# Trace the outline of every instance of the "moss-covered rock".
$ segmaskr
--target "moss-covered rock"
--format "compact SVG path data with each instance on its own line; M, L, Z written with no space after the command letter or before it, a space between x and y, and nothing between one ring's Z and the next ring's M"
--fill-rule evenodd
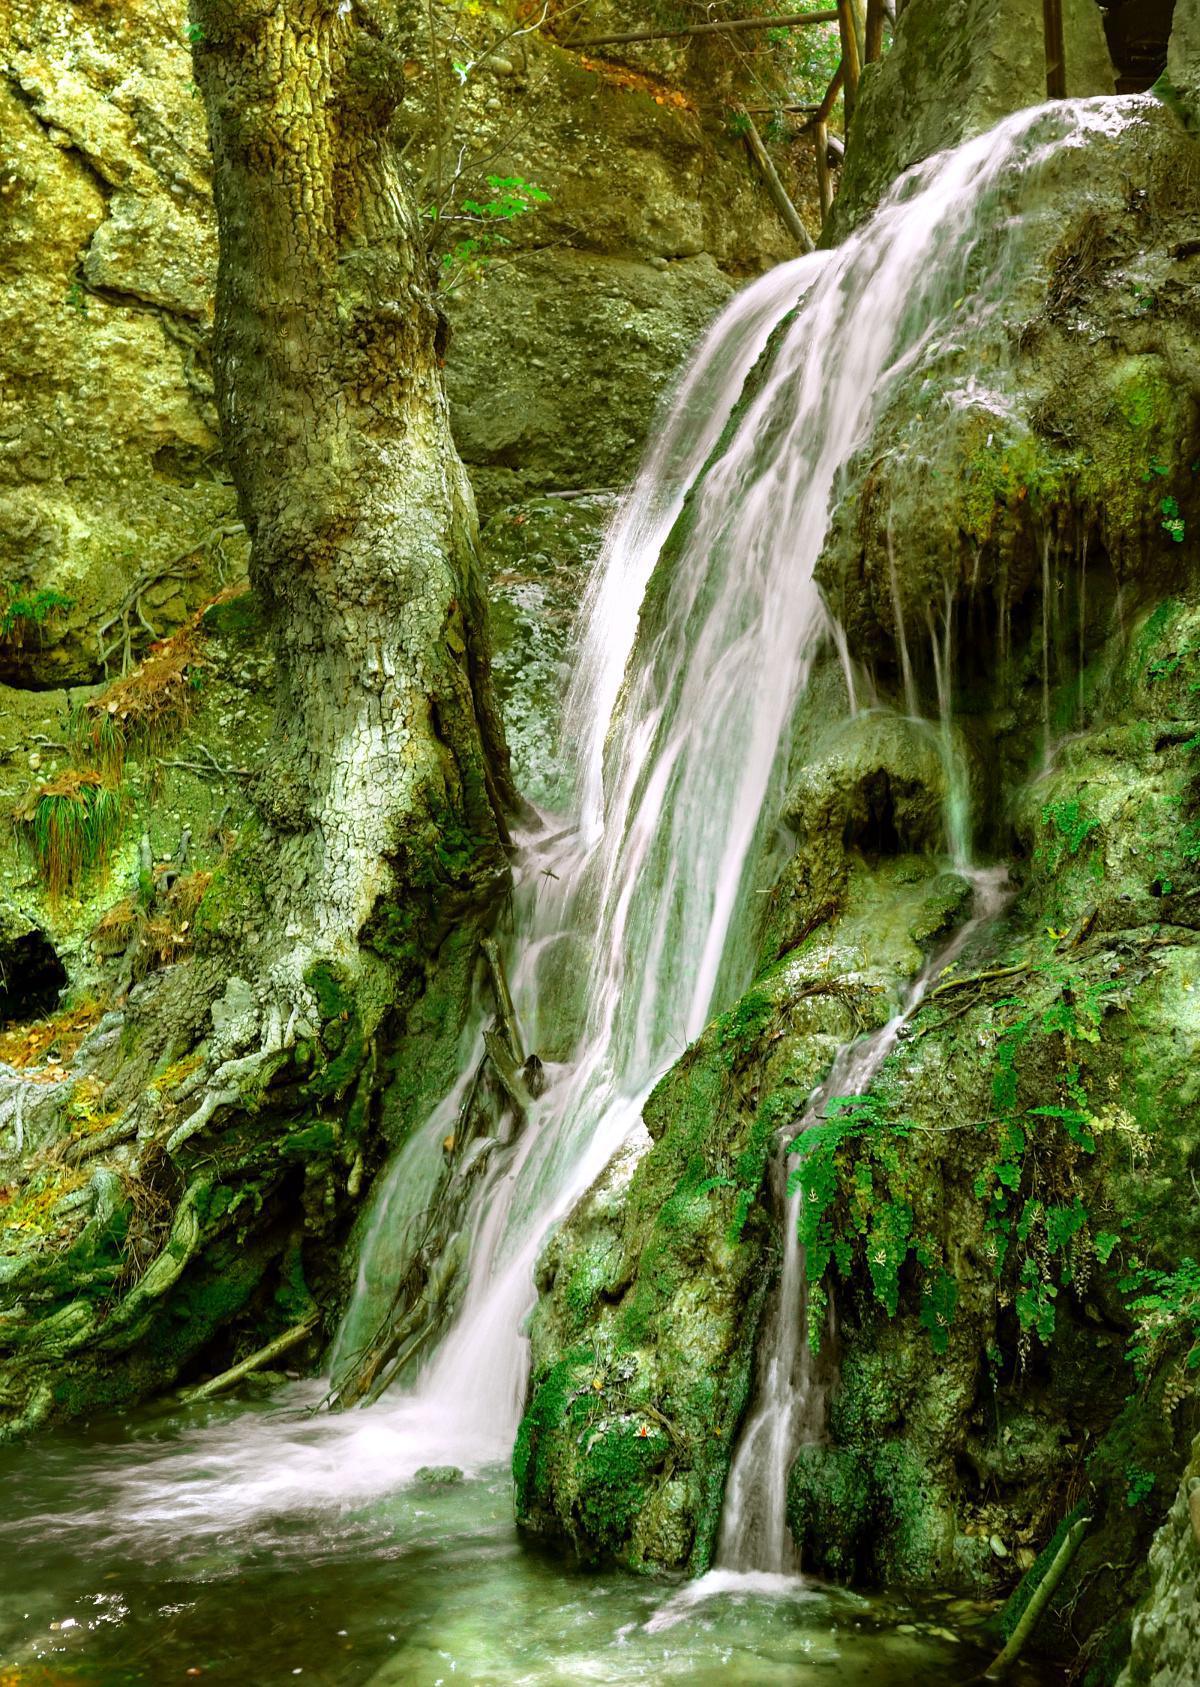
M519 1520L532 1532L566 1539L585 1558L610 1558L636 1569L707 1567L714 1546L724 1481L750 1388L755 1334L777 1261L777 1223L766 1173L781 1139L799 1119L839 1045L858 1030L883 1023L892 1011L898 982L918 966L931 896L944 902L945 890L935 892L936 870L909 857L906 865L860 861L855 874L876 891L827 909L818 925L709 1028L651 1094L644 1107L645 1136L632 1141L548 1243L538 1268L539 1300L531 1328L534 1374L515 1456ZM867 902L892 914L875 922L862 917ZM622 1451L632 1436L638 1443L636 1461ZM852 773L844 800L854 805Z
M514 780L525 798L538 805L561 811L569 806L568 771L559 740L560 711L569 677L568 648L579 608L615 504L612 495L601 494L583 498L535 500L498 509L483 529L482 542L489 568L494 677L511 754Z
M1196 1441L1169 1514L1156 1536L1150 1554L1151 1588L1134 1622L1130 1660L1118 1687L1187 1687L1200 1673L1200 1439Z
M1004 117L1046 99L1046 66L1042 12L1038 0L911 0L902 13L891 51L864 72L838 194L826 238L841 239L871 210L905 169L937 152L990 129ZM1067 93L1073 97L1113 93L1115 84L1101 17L1091 0L1068 0L1063 6ZM903 111L904 122L895 122L896 111Z

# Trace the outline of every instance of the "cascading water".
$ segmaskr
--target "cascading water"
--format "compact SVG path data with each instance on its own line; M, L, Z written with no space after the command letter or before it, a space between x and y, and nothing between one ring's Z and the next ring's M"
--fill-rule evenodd
M801 1568L786 1520L786 1473L799 1446L819 1440L825 1428L826 1388L807 1337L807 1298L804 1251L799 1241L799 1192L784 1197L785 1243L779 1282L771 1298L760 1337L755 1406L741 1434L729 1476L716 1557L717 1570L754 1571L785 1575ZM956 960L977 933L995 918L1005 899L1005 869L967 870L975 891L973 915L927 963L906 993L899 1012L877 1031L845 1045L802 1119L786 1133L791 1140L819 1121L832 1098L865 1094L925 996L931 982ZM773 1174L782 1192L793 1159L781 1143Z
M739 294L707 336L611 537L583 611L584 636L566 716L566 740L577 747L578 801L569 821L522 839L509 970L518 1017L538 1047L552 976L581 979L577 1031L515 1142L496 1146L456 1245L468 1255L467 1288L456 1319L409 1392L390 1392L368 1411L315 1415L289 1409L213 1426L120 1474L123 1524L211 1532L322 1507L349 1510L434 1462L476 1467L509 1455L527 1369L521 1323L533 1298L532 1264L547 1231L638 1127L645 1094L714 1012L749 982L754 923L747 909L757 845L773 822L786 773L789 726L818 652L831 639L842 655L851 700L855 675L813 577L843 467L868 436L896 381L938 337L957 333L964 309L985 309L1001 289L1006 251L1004 193L1050 149L1121 119L1113 102L1062 102L1009 119L988 134L910 171L874 217L840 248L785 264ZM372 1323L367 1299L389 1284L389 1253L415 1231L468 1075L405 1148L379 1187L342 1351ZM799 1346L776 1365L781 1392L789 1392L803 1356ZM659 578L651 579L669 534L674 554ZM464 1073L474 1070L479 1049L464 1045Z
M711 331L612 537L584 611L584 641L566 715L567 740L579 744L577 824L548 845L525 840L517 903L513 976L518 1015L536 1023L541 961L554 944L589 928L587 1005L572 1060L557 1069L514 1152L481 1192L464 1310L415 1388L430 1423L460 1425L462 1461L505 1455L518 1420L526 1366L520 1323L530 1302L533 1259L546 1233L637 1128L647 1091L720 1005L749 982L751 927L743 896L761 827L772 818L782 788L788 726L818 651L835 630L813 577L842 468L869 433L896 380L939 335L957 333L965 296L986 310L1004 280L1006 245L998 202L1013 179L1066 139L1111 119L1104 102L1080 102L1019 114L985 136L910 171L874 218L840 249L800 259L747 288ZM950 764L949 853L967 862L962 770ZM947 763L954 761L948 724L950 675L939 672ZM663 544L676 524L668 579L651 581ZM742 389L774 330L771 354ZM723 433L721 453L696 477Z

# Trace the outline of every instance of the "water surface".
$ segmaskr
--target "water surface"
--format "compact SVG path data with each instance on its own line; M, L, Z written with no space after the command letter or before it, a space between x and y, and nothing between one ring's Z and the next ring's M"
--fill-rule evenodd
M82 1431L0 1449L0 1682L32 1687L84 1683L129 1687L178 1681L425 1687L468 1682L487 1687L567 1687L571 1684L680 1682L727 1687L920 1687L967 1682L986 1660L966 1604L938 1602L923 1610L787 1577L719 1572L695 1584L575 1571L524 1543L513 1526L511 1485L503 1466L479 1470L456 1482L414 1481L399 1458L389 1486L387 1462L406 1439L393 1408L310 1418L311 1384L254 1407L235 1403L141 1412Z

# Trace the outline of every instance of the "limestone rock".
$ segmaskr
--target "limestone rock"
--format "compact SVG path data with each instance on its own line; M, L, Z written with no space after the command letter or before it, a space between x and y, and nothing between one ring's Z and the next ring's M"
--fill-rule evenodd
M574 487L620 488L633 477L655 409L702 331L733 290L710 255L694 256L658 270L635 258L564 250L526 254L488 272L468 290L447 301L454 332L447 374L457 442L482 502Z
M546 498L506 506L495 513L482 531L482 545L490 572L491 626L495 683L518 789L533 804L559 810L568 807L567 770L558 741L560 711L569 677L568 645L575 617L613 509L614 497L601 494L582 498Z
M1150 1554L1151 1590L1135 1619L1130 1660L1117 1687L1191 1687L1200 1677L1200 1529L1195 1526L1200 1510L1200 1441L1198 1437L1170 1514L1155 1538Z
M219 447L204 346L215 274L216 241L207 180L207 141L199 102L190 96L188 49L174 18L147 0L116 10L98 2L82 6L18 3L0 93L0 138L6 158L0 262L0 570L10 615L0 642L0 678L42 686L86 681L102 674L101 650L129 623L137 641L171 630L218 584L222 567L242 567L232 490L212 470ZM115 615L118 622L104 641L96 633ZM126 618L121 609L140 580Z
M838 194L826 238L832 244L843 237L876 206L895 179L916 162L991 128L1001 118L1047 98L1042 0L910 0L899 25L892 50L863 76ZM1068 96L1112 94L1115 84L1100 12L1093 0L1066 0L1063 7Z

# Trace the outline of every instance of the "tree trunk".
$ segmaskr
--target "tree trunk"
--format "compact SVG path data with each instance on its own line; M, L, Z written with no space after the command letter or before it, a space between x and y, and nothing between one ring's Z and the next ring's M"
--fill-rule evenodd
M442 373L446 327L435 305L415 209L388 130L403 91L404 46L361 0L193 0L194 59L210 122L220 243L214 364L225 447L252 547L251 580L271 613L281 674L280 755L262 802L277 835L272 878L279 938L270 962L277 1011L310 1018L318 1008L304 979L318 961L354 971L362 942L385 916L419 953L465 913L485 905L505 878L503 807L511 795L506 751L491 694L473 496L452 441Z

